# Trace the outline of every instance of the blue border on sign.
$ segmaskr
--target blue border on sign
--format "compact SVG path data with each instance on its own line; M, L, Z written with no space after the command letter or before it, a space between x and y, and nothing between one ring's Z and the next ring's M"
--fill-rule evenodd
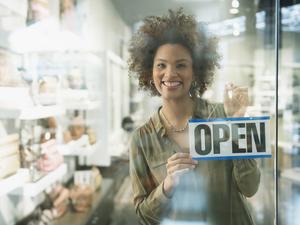
M270 120L270 116L264 116L260 117L241 117L225 118L218 118L202 119L190 119L189 122L190 123L204 122L227 121L245 121L262 120Z
M239 159L243 159L260 158L270 158L273 156L270 154L266 154L268 155L254 155L238 156L226 156L218 157L220 156L216 157L192 157L193 160L222 160Z

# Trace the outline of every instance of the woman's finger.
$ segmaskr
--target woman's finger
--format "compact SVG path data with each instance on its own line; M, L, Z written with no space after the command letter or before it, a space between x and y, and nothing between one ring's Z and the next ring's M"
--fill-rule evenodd
M197 165L198 163L197 161L193 160L190 158L180 158L182 159L178 159L170 161L167 163L167 167L176 166L174 165L181 164L186 164Z
M177 164L177 165L170 167L167 171L168 174L171 175L176 171L179 171L185 169L194 169L195 167L195 165L187 164Z
M182 158L191 158L191 157L189 153L185 153L179 152L181 153L176 153L171 156L168 160L168 161L172 161Z

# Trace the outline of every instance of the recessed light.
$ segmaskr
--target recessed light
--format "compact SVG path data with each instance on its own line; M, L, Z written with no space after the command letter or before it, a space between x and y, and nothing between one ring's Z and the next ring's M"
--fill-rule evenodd
M232 4L231 2L233 8L238 8L239 6L239 1L237 0L232 0Z
M240 11L236 8L232 8L228 11L232 14L238 14L239 12Z

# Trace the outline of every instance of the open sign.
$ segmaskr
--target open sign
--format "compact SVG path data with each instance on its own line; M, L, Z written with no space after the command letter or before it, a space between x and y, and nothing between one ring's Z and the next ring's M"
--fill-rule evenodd
M190 151L192 158L201 160L206 159L225 159L248 158L262 158L271 157L270 132L270 117L265 116L263 117L252 117L230 118L219 118L206 120L202 119L191 119L189 122L189 131Z

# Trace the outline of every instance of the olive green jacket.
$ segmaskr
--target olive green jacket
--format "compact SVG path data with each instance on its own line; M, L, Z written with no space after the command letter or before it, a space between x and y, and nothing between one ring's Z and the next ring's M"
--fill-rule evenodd
M260 172L254 159L222 160L217 160L199 161L194 171L202 181L198 187L198 192L193 192L193 197L185 200L182 196L178 201L174 200L176 194L171 198L167 198L163 192L163 181L167 174L166 165L167 159L175 153L181 151L177 143L167 137L165 129L157 111L147 122L133 133L130 148L130 174L133 188L135 209L143 224L159 224L167 216L174 215L174 209L178 210L178 206L187 205L195 205L196 201L200 201L197 197L197 193L203 198L202 206L204 204L203 212L198 213L205 215L206 222L210 225L253 225L254 223L249 210L246 198L254 195L258 188L260 181ZM202 100L198 100L195 105L193 118L222 118L226 117L223 105L219 104L212 104ZM190 218L195 211L195 207L190 207L190 213L186 210L183 214L188 216L186 219Z

